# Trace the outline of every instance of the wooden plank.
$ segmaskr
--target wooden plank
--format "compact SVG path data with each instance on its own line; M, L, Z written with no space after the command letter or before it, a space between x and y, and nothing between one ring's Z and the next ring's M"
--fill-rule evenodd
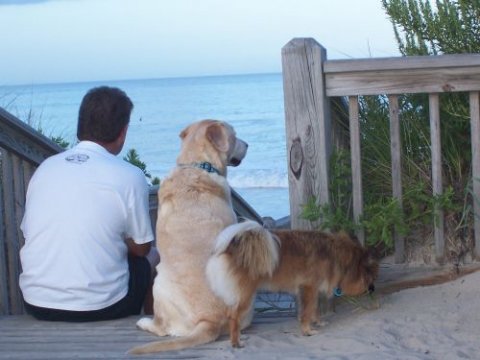
M325 93L323 70L323 63L326 58L326 50L313 39L294 39L282 48L282 61L286 133L291 223L291 227L295 229L310 229L318 227L321 220L314 222L308 221L301 218L301 205L306 204L314 196L319 204L329 204L329 162L331 151L331 129L330 102Z
M430 69L439 69L480 66L480 54L445 54L447 55L427 56L408 56L392 57L376 58L354 59L329 60L324 63L324 72L328 74L334 73L370 71L378 71L378 72L390 70L396 71L401 70Z
M442 175L441 137L440 130L439 95L435 93L433 94L429 94L429 111L430 121L431 143L432 169L432 185L433 195L436 196L443 194ZM444 234L444 214L442 209L437 206L434 210L434 228L435 250L436 261L439 263L443 263L444 259L444 251L445 247Z
M20 249L24 243L24 238L20 227L23 217L25 206L26 191L24 182L25 178L23 162L24 162L21 158L15 155L12 155L13 185L13 191L14 203L12 204L14 213L14 223L15 235L12 239L7 239L7 248L9 256L9 260L12 264L10 268L10 288L11 310L13 314L19 314L23 313L23 300L19 286L18 281L21 270L21 266L19 256Z
M2 175L0 177L0 315L5 315L9 313L8 279L7 266L6 244L5 223L4 225L5 215L5 210L4 198L3 194L5 186L5 178L3 175L5 162L3 161L3 157L6 152L6 150L0 147L0 171Z
M397 199L399 205L403 211L402 198L402 177L401 154L400 122L398 96L394 95L388 96L389 102L390 131L391 147L391 157L392 179L392 194L395 199ZM402 263L405 259L405 241L403 236L399 232L397 228L394 231L394 247L395 253L394 258L396 263Z
M431 68L408 70L361 71L351 71L340 73L330 73L325 76L327 96L373 95L384 94L425 93L457 92L462 91L476 91L480 90L480 65L475 66L455 68Z
M158 212L158 195L159 185L155 185L150 187L149 192L149 212L153 233L155 237L156 235L156 224Z
M0 143L3 148L16 154L22 158L35 164L38 165L46 158L56 153L63 151L63 149L55 143L15 117L0 107Z
M350 132L350 148L351 156L352 178L353 215L355 223L358 224L363 213L363 196L362 183L361 160L360 133L358 97L352 95L349 99L349 110ZM365 245L365 234L363 228L357 230L356 234L361 244Z
M470 100L471 135L472 149L472 187L473 195L472 193L474 214L474 254L476 259L480 260L480 92L472 92L469 94Z
M19 226L20 228L21 220L22 220L23 220L23 216L25 208L26 195L29 183L34 173L38 166L30 162L26 161L21 161L23 178L23 196L22 207L23 205L22 214L22 219L21 219L20 220ZM24 244L24 238L23 233L19 230L21 234L19 246L20 249Z
M16 272L17 260L18 253L14 253L15 249L14 243L17 241L17 234L15 214L15 201L13 183L13 163L11 153L7 152L2 153L2 167L3 189L3 195L5 234L6 238L5 245L5 249L7 264L7 283L9 295L9 307L7 310L8 313L13 314L20 310L15 306L18 304L12 303L12 297L16 300L16 284L18 280L15 276Z

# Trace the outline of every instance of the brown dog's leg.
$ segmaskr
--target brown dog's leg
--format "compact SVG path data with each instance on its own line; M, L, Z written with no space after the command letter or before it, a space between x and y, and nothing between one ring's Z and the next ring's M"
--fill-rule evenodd
M240 341L240 334L241 322L249 311L252 303L252 300L256 293L257 284L255 282L251 282L249 288L244 288L242 298L236 308L230 312L229 320L230 332L230 339L232 347L236 348L240 348L245 345Z
M303 335L308 336L314 335L318 332L311 329L311 324L316 318L317 303L318 293L316 289L310 286L304 286L300 292L299 301L300 299L300 319L299 317L302 333Z
M243 319L245 314L250 308L250 300L251 296L247 297L248 301L244 301L240 303L232 313L230 317L230 339L232 347L236 348L240 348L245 345L240 341L240 329L241 319Z
M230 317L229 321L230 339L232 347L237 348L239 348L243 346L240 341L240 324L239 317L238 308L234 311L233 311Z

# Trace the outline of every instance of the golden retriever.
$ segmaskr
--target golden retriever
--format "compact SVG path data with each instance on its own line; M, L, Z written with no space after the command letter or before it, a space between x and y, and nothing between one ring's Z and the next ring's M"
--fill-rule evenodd
M317 306L319 293L323 293L329 297L339 293L352 296L374 291L373 283L378 274L378 264L367 250L343 232L333 234L317 231L283 230L267 230L257 223L250 220L227 227L219 234L213 256L207 264L207 276L214 292L229 306L229 315L230 338L232 346L241 348L240 337L240 320L250 308L258 288L273 291L282 291L296 294L300 310L299 317L302 333L306 335L312 335L316 332L310 327L312 323L318 322Z
M236 137L234 129L228 123L214 120L204 120L190 125L179 134L182 141L181 151L177 159L177 165L166 179L162 181L158 194L159 204L156 232L157 247L161 256L153 288L154 304L154 318L141 318L137 323L138 327L162 337L169 335L174 337L161 341L157 341L133 348L129 353L140 354L181 349L211 342L227 331L227 307L223 301L213 293L207 281L205 268L214 248L217 235L226 227L237 222L237 218L232 206L231 191L226 178L228 165L238 166L246 154L248 144ZM246 315L244 319L240 319L245 327L251 322L251 316Z

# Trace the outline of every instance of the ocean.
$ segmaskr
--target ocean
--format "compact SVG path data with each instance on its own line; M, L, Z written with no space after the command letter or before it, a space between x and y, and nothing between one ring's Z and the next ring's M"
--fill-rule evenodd
M281 74L256 74L252 75L238 75L93 82L11 86L0 86L0 106L48 136L60 136L73 145L76 141L76 125L79 105L83 96L90 88L101 85L116 86L125 91L134 103L127 139L121 157L130 149L135 149L151 174L163 179L174 166L180 147L179 132L191 123L206 118L228 121L235 129L238 137L249 143L247 156L239 167L229 168L228 179L232 187L262 216L270 216L276 219L289 215L289 206L282 81Z

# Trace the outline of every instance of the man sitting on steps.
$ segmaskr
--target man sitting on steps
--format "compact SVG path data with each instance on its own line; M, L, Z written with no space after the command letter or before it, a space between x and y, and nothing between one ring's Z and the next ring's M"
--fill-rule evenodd
M158 255L151 245L154 238L149 214L148 185L142 171L118 157L124 145L133 104L126 94L118 88L101 87L90 90L85 96L80 106L77 131L79 143L71 149L46 159L38 168L30 181L27 193L24 218L21 227L25 237L25 243L20 252L22 270L19 282L23 294L26 311L37 319L56 321L89 321L113 319L140 313L145 302L145 313L151 313L152 268L158 263Z

